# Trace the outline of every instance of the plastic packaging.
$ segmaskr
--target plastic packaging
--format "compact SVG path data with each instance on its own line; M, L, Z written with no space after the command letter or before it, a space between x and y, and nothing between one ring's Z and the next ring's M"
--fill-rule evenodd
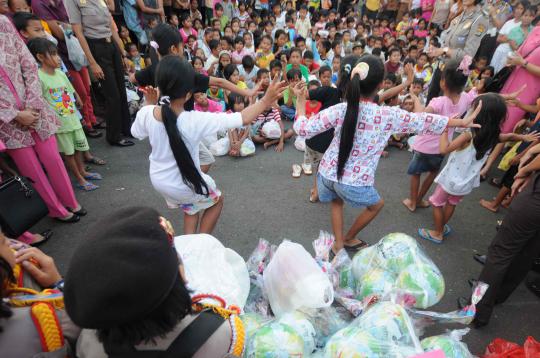
M314 308L318 308L330 306L334 299L334 293L331 282L318 265L311 255L299 244L284 240L279 246L265 270L263 274L264 289L270 303L272 310L277 318L285 313L294 311L301 307Z
M501 338L497 338L490 343L487 347L484 355L482 358L534 358L540 357L540 342L536 341L532 336L528 336L524 343L523 347L522 347L515 343L507 341Z
M440 271L424 252L413 237L401 233L391 233L382 238L377 244L359 251L352 260L352 272L357 282L357 300L363 300L371 296L382 298L395 291L413 297L415 307L424 309L438 303L444 294L445 286L444 279Z
M294 145L296 149L302 152L304 152L306 148L305 138L300 136L297 136L295 140Z
M413 324L405 309L400 305L386 301L376 303L345 328L337 332L328 342L325 348L325 357L329 358L370 357L376 358L397 357L408 357L423 352L418 339L415 334Z
M265 317L259 314L255 313L243 313L240 317L244 325L246 336L248 339L259 329L263 326L271 322L272 320Z
M271 121L264 123L261 129L262 134L268 139L279 139L281 136L281 128L278 122L274 121Z
M182 258L189 287L193 295L198 294L216 294L225 300L228 305L235 305L243 309L247 299L250 289L250 282L246 264L242 257L232 250L223 246L219 240L212 236L207 234L197 234L193 235L186 235L175 237L174 242L178 255Z
M245 356L251 358L270 358L293 357L303 357L307 355L304 349L304 342L301 335L294 330L291 326L277 322L273 322L258 329L248 341Z
M240 155L241 157L245 157L249 156L254 155L256 150L255 145L251 139L250 138L246 138L242 144L240 148Z
M424 338L421 342L422 348L427 352L437 350L439 349L443 351L446 358L471 358L475 357L470 352L466 344L462 342L462 337L468 333L470 329L466 328L467 329L456 330L452 331L447 334L440 335Z
M213 156L223 156L228 154L230 146L230 142L228 137L224 137L210 144L208 149L209 149Z
M285 314L280 318L278 322L288 325L294 329L298 334L300 334L304 342L304 350L307 355L311 354L315 350L316 342L316 332L314 327L309 320L307 315L298 311L293 312Z
M269 260L271 249L269 242L261 238L259 241L257 246L250 256L247 262L247 266L250 278L251 286L250 292L244 310L246 312L261 314L264 317L268 317L271 315L271 311L268 300L263 289L263 278L262 274Z

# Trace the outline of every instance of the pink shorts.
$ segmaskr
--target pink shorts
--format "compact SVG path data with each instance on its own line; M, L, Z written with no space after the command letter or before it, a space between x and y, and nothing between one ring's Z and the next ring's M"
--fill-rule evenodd
M429 201L433 207L442 207L448 204L455 206L462 200L463 196L456 195L452 195L446 192L441 185L437 185L437 186L433 194L430 196Z

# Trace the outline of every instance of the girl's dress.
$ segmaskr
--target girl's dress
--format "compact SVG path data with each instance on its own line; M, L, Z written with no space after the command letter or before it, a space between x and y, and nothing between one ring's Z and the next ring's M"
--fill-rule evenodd
M452 152L449 157L447 163L436 178L435 181L447 193L454 196L463 196L469 194L472 190L480 185L480 172L490 153L486 153L480 160L476 160L476 151L472 139L466 148Z
M180 28L179 32L181 36L183 43L186 44L188 43L188 38L190 35L194 35L197 39L198 32L193 28L192 28L187 32L183 29L185 28Z
M518 97L521 102L528 104L534 104L537 98L540 97L540 77L534 75L522 67L516 67L512 72L501 91L502 95L514 92L521 88L523 85L527 85L526 89ZM537 25L529 34L524 42L517 52L526 59L530 63L540 67L540 25ZM517 122L524 117L525 111L515 106L508 106L508 115L501 128L501 133L511 133Z
M132 136L141 140L148 137L152 148L149 158L150 162L150 178L153 186L164 198L170 208L181 207L186 214L193 215L212 206L218 201L221 194L214 181L210 176L200 171L199 145L203 138L214 135L218 132L240 127L243 125L241 113L234 113L230 114L189 111L182 112L177 119L177 126L196 167L209 189L209 196L196 194L183 180L170 146L167 133L164 124L156 119L153 113L156 106L145 106L139 111L131 129Z

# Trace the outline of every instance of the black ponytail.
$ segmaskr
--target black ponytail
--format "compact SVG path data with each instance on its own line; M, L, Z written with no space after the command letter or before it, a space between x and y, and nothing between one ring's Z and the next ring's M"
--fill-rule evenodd
M168 136L171 149L184 183L192 189L196 194L208 196L209 192L208 186L204 180L199 170L196 166L177 126L178 117L171 108L168 103L164 103L161 108L162 119ZM156 82L162 95L169 97L170 100L185 98L190 92L194 85L194 80L195 74L192 66L185 60L181 59L177 56L168 55L164 57L160 62L156 71Z
M383 79L384 73L384 66L380 58L372 55L365 55L359 58L356 56L348 56L342 62L340 74L338 88L345 91L344 95L347 103L347 107L343 123L341 129L337 171L337 177L339 181L343 177L344 168L354 144L360 104L360 99L372 96ZM364 62L370 67L366 78L361 80L359 75L355 74L350 80L350 75L359 62Z
M499 94L493 93L489 93L477 97L473 102L471 106L471 111L478 106L480 100L482 103L482 108L474 122L477 124L481 125L481 128L473 128L473 144L476 151L476 160L482 159L488 151L490 151L499 141L499 137L501 130L501 125L507 115L507 107L504 99Z

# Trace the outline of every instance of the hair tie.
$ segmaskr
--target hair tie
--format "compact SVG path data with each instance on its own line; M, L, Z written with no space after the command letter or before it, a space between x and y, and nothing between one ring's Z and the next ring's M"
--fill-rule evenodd
M162 105L170 105L170 97L168 96L162 96L159 101L159 104Z
M357 74L359 75L360 79L361 80L365 80L367 77L369 73L369 66L368 64L364 62L359 62L354 68L351 73L351 79Z
M351 70L351 66L350 64L346 64L344 67L344 71L348 74L350 74Z
M159 48L159 47L158 43L154 41L150 41L150 46L156 50L156 52Z
M471 71L470 72L470 67L472 63L472 57L468 55L465 55L459 65L458 70L461 70L465 76L469 76Z

